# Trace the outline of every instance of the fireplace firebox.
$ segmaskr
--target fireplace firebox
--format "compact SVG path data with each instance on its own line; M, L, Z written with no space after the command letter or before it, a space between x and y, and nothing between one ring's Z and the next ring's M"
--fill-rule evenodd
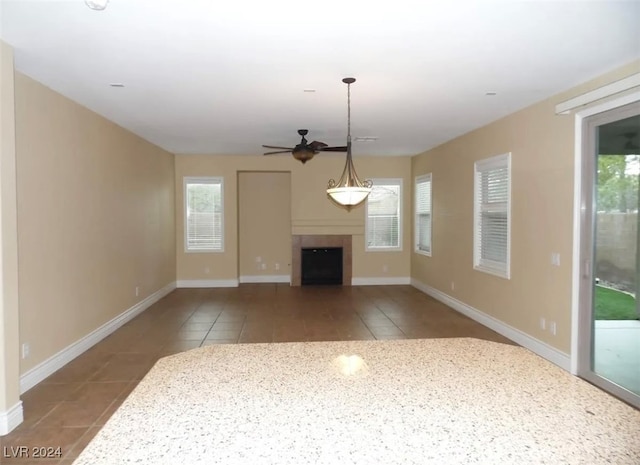
M352 282L352 235L328 235L292 235L292 243L291 286L302 286L302 249L323 249L339 247L342 248L342 286L351 286Z
M314 248L301 248L301 260L302 264L301 271L301 285L342 285L343 281L343 247L316 247Z

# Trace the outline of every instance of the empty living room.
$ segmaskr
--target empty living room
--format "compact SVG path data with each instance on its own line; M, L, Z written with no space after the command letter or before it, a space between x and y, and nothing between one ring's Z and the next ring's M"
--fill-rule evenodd
M337 2L214 2L210 0L0 0L0 463L77 465L484 464L640 464L640 0L565 1Z

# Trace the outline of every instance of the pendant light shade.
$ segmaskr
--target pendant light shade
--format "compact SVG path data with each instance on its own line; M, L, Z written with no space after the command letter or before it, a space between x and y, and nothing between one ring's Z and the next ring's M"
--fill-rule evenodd
M333 200L342 205L350 207L357 205L366 199L372 188L362 187L361 188L355 187L339 187L335 188L331 188L326 190Z
M347 84L348 90L348 122L346 163L340 179L336 182L333 178L328 183L327 194L337 203L344 206L348 209L359 204L365 200L371 191L372 183L370 180L360 181L354 168L352 157L352 146L350 130L350 85L355 82L355 78L344 78L343 82Z

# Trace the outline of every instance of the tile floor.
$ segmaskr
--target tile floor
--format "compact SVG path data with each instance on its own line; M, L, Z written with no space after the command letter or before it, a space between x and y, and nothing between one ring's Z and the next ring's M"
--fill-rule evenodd
M363 286L359 287L319 286L291 287L287 284L244 284L237 288L211 289L180 289L173 292L92 348L27 392L22 396L25 422L8 435L0 438L0 464L71 464L78 455L158 359L164 356L210 344L384 339L458 337L472 337L507 343L512 342L409 286ZM22 445L31 453L36 448L50 448L54 455L59 447L62 456L50 459L18 457Z

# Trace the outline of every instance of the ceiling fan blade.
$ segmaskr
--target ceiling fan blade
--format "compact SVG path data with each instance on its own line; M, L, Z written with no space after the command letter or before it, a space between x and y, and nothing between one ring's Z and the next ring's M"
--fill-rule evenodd
M337 146L335 147L322 147L318 148L319 151L332 152L347 152L347 146Z
M323 148L323 147L327 147L329 145L322 142L316 141L314 141L308 144L308 146L313 150L319 150Z
M292 151L290 150L285 150L281 151L277 151L267 152L263 154L265 155L269 155L285 153L289 153Z
M279 149L286 150L290 151L294 149L293 148L277 146L263 145L261 146L265 148Z

